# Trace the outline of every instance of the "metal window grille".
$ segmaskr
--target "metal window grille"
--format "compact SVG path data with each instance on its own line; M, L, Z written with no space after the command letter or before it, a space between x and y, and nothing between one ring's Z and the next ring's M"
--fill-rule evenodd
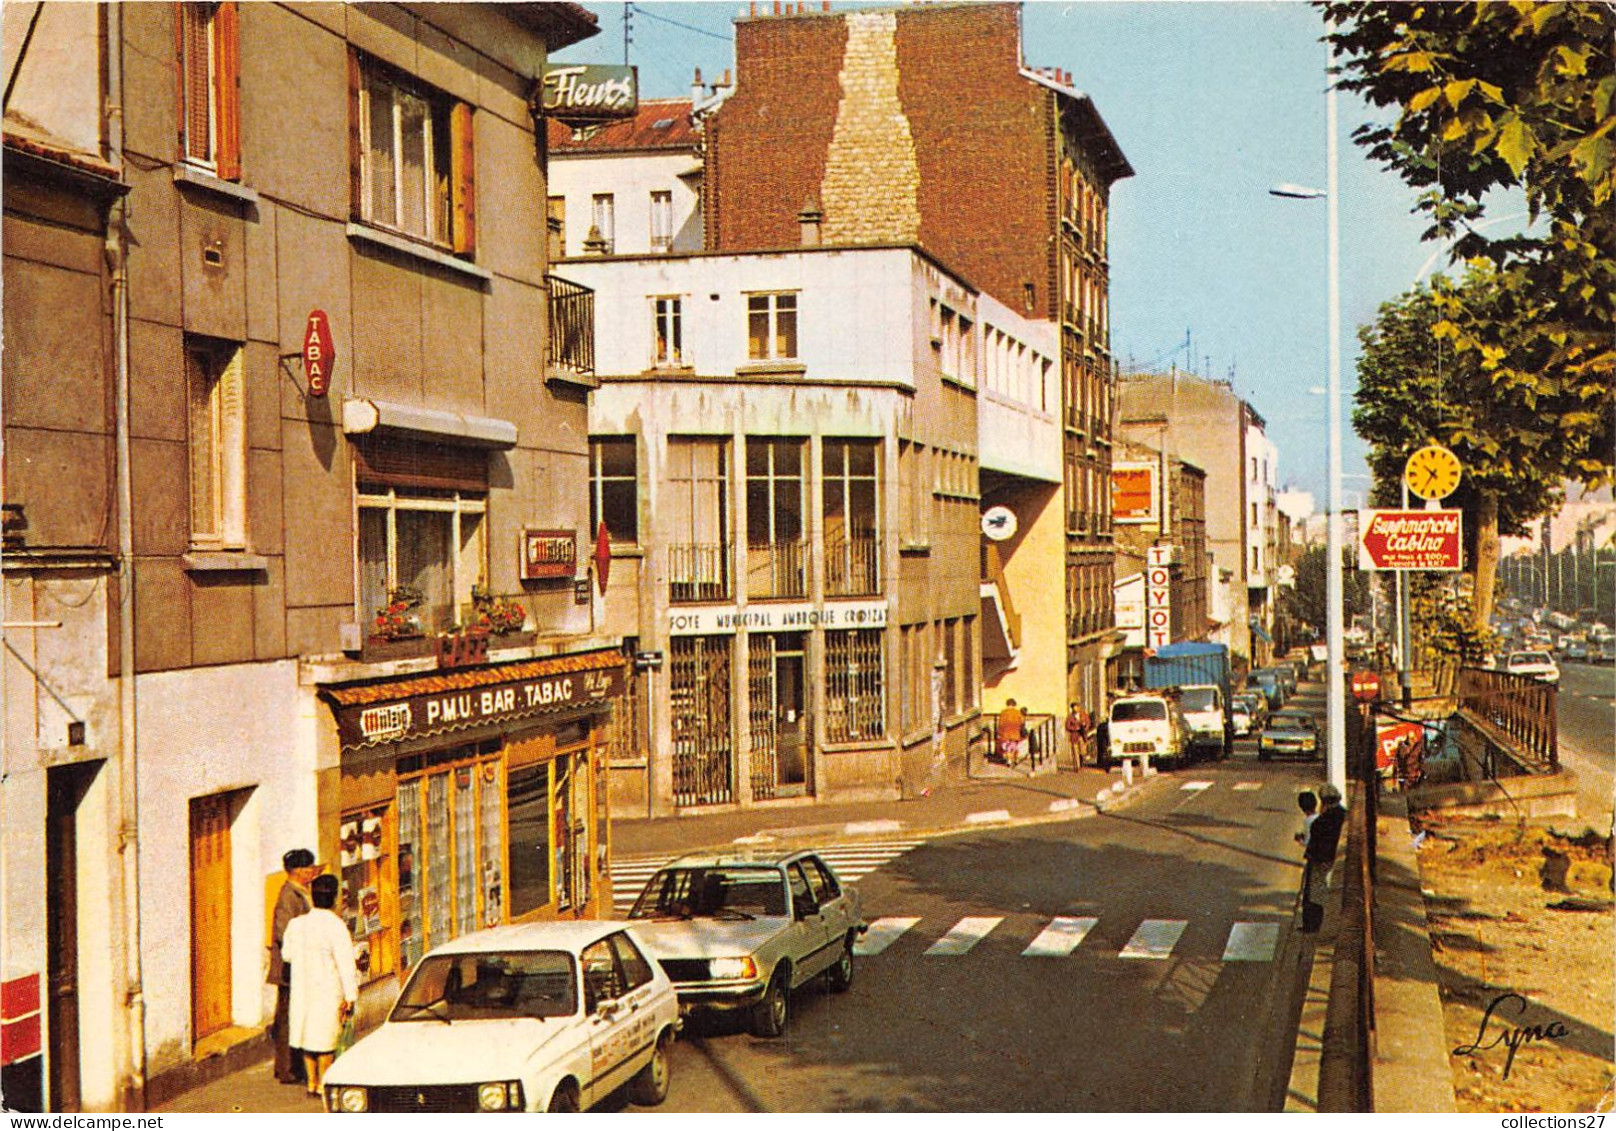
M752 795L755 800L769 799L775 796L775 786L777 781L778 739L775 705L775 668L774 637L760 633L749 636L748 696L750 775Z
M675 637L669 643L669 660L673 755L673 799L676 805L689 806L725 803L733 798L731 723L731 636L690 637Z
M858 741L884 737L885 708L883 682L883 631L878 629L830 631L825 634L826 740L830 742Z

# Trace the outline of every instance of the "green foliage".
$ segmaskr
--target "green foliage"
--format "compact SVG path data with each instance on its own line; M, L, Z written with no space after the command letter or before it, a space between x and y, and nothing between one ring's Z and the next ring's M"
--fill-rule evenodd
M1443 317L1434 328L1459 357L1471 357L1490 387L1523 409L1522 430L1566 434L1552 471L1593 486L1612 481L1616 439L1616 328L1612 296L1616 294L1616 199L1612 199L1616 158L1616 57L1611 50L1616 14L1607 3L1321 3L1338 30L1330 37L1338 52L1342 86L1396 113L1389 122L1366 124L1354 133L1358 143L1423 194L1416 207L1432 219L1426 238L1454 239L1454 261L1487 261L1494 269L1487 303L1467 306L1468 293L1436 298ZM1487 194L1500 190L1522 192L1532 216L1548 220L1547 234L1488 240L1475 229ZM1479 434L1473 445L1485 451L1492 441ZM1456 419L1459 434L1475 432Z
M1414 645L1414 668L1428 669L1445 660L1478 665L1496 645L1495 634L1488 628L1476 628L1472 596L1462 588L1457 590L1438 575L1413 574L1410 585L1410 622Z
M1327 622L1327 551L1324 545L1313 545L1306 549L1296 564L1295 585L1280 592L1286 614L1311 629L1314 639L1323 639ZM1371 607L1369 576L1356 568L1355 552L1348 548L1343 550L1343 610L1345 623L1350 624L1355 617L1368 615Z

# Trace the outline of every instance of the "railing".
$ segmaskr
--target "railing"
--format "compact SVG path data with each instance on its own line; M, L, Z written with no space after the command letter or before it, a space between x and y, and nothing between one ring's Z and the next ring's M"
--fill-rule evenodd
M594 290L554 275L547 275L549 331L549 366L555 370L578 375L593 375L595 367L594 338Z
M731 596L728 544L676 544L667 546L669 598L673 602L694 602L728 600Z
M748 599L787 598L807 597L806 546L802 539L749 545L746 570Z
M1525 675L1468 667L1460 670L1458 681L1458 702L1460 714L1487 737L1507 747L1535 769L1553 771L1558 769L1556 702L1557 686Z
M1059 730L1056 716L1027 713L1023 719L1027 738L1027 764L1034 769L1054 761L1058 752ZM976 732L971 738L970 745L983 750L990 759L998 759L997 714L983 713L976 721Z
M827 535L825 542L825 592L827 596L871 596L880 594L880 541L875 535L861 535L848 538Z

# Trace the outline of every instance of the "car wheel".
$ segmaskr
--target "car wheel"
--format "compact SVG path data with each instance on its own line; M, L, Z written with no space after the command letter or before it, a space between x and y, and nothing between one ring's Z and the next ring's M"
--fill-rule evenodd
M752 1034L760 1037L771 1038L783 1035L789 1018L789 969L783 962L776 970L762 998L753 1008L751 1023Z
M578 1094L571 1084L563 1084L558 1087L551 1098L547 1111L554 1113L575 1113L580 1110Z
M838 959L826 972L827 983L832 992L842 993L849 989L853 980L854 970L853 937L850 933L844 940L844 947Z
M671 1034L665 1031L657 1040L649 1061L632 1079L628 1087L628 1096L633 1103L640 1106L658 1106L664 1102L668 1094L671 1075Z

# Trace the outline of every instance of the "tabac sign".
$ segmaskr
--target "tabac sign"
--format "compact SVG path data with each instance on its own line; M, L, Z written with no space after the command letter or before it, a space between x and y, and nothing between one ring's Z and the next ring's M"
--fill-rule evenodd
M534 97L534 112L569 124L586 125L604 123L633 117L638 112L637 69L631 66L594 64L555 64L545 68Z
M1366 570L1415 570L1456 571L1462 568L1462 534L1461 511L1432 509L1420 510L1361 510L1359 524L1360 568Z

